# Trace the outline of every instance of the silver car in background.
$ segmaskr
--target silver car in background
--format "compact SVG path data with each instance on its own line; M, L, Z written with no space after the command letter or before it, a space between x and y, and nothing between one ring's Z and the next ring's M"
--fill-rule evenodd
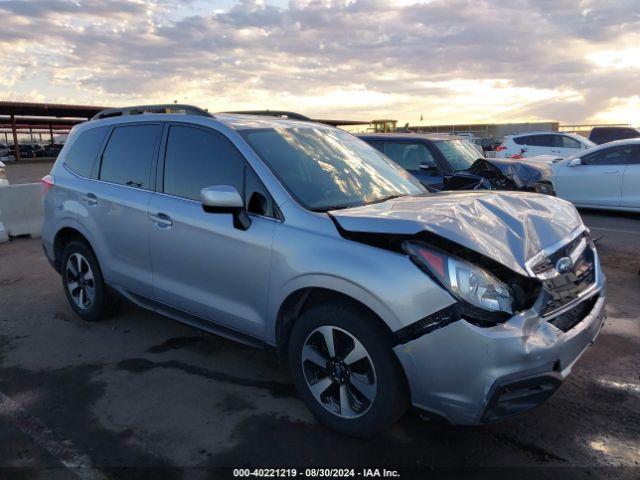
M549 196L520 192L456 192L429 194L409 174L372 147L348 133L322 124L273 118L224 114L214 116L193 107L170 106L109 110L74 128L50 175L42 179L45 196L44 251L62 277L65 294L76 313L85 320L99 320L115 312L120 297L192 326L252 345L271 347L288 362L298 393L321 423L354 436L370 436L393 424L411 404L456 424L483 424L529 410L549 398L602 327L604 313L605 283L595 246L573 205Z

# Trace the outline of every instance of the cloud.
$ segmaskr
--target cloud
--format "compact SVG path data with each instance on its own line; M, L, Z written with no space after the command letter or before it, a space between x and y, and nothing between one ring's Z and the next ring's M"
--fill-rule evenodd
M640 5L636 0L615 2L547 0L391 2L379 0L291 0L287 5L251 0L243 0L222 11L191 1L74 1L52 0L33 2L11 0L0 3L2 50L0 60L9 71L0 89L11 86L11 94L37 92L52 99L73 97L79 102L118 104L145 101L188 101L216 110L248 108L288 109L319 117L348 116L359 118L388 117L414 122L423 114L426 122L458 122L549 119L576 122L614 114L626 115L625 105L636 105L640 71L630 57L640 43Z

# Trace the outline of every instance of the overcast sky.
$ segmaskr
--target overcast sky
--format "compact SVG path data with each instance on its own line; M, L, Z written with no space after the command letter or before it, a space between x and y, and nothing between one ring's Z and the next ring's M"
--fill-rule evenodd
M414 124L544 120L578 123L608 122L640 124L640 1L542 0L481 1L281 0L162 1L124 0L0 0L0 99L7 100L123 105L144 102L180 102L196 104L214 111L237 109L288 109L316 117L360 119L393 118Z

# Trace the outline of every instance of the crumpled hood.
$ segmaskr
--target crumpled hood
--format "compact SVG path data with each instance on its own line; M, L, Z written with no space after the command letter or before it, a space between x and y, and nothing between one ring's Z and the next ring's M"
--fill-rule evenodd
M403 197L380 203L329 212L344 230L354 232L387 233L412 235L426 230L484 255L523 275L528 275L525 263L543 249L565 238L578 227L582 225L582 221L575 207L570 203L555 197L524 192L503 192L482 191L442 192L423 195Z
M485 162L496 168L503 175L512 181L518 188L529 187L540 181L551 179L552 170L549 165L543 162L538 162L525 160L499 159L491 158L489 159L480 159L467 170L473 172L482 170L484 162Z

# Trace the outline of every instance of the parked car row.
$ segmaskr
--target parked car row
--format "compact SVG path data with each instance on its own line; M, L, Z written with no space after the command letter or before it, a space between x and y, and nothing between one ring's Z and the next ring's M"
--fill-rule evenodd
M377 136L364 138L377 148L346 132L326 125L285 119L209 113L194 107L171 105L109 110L73 128L69 143L43 181L44 203L43 247L47 257L62 279L63 290L72 308L82 319L95 321L113 314L121 298L201 329L252 345L269 347L287 361L299 395L320 422L349 435L370 436L393 424L411 405L455 424L484 424L519 414L540 405L555 392L587 347L593 343L604 321L605 282L594 243L574 206L552 196L526 192L489 191L429 192L420 182L387 156L398 159L438 188L462 175L493 188L495 179L482 171L492 170L517 187L525 173L508 176L509 167L479 159L477 150L459 138ZM539 178L548 165L541 163L530 175Z
M19 153L21 158L28 158L49 157L56 158L64 146L63 144L52 144L42 145L35 143L30 144L19 144ZM0 157L15 157L16 150L13 144L8 145L0 144Z
M496 157L505 158L525 158L543 155L551 155L563 157L577 154L581 150L592 148L597 145L619 140L640 138L640 129L628 127L612 126L613 127L593 127L587 139L579 134L560 132L531 132L505 136L501 144L496 147Z
M496 158L511 158L518 159L542 155L554 155L564 157L595 146L596 144L588 139L579 135L570 133L548 132L533 132L514 135L508 135L504 137L501 145L496 148Z

